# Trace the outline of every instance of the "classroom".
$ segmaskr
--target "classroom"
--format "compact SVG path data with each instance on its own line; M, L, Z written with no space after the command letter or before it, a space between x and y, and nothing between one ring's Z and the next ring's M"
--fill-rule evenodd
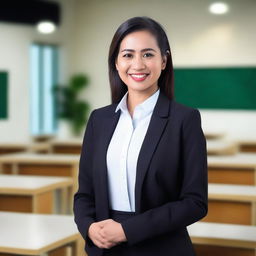
M91 237L85 242L85 234L79 228L74 200L78 201L83 180L88 186L88 191L99 190L95 200L105 191L102 187L107 178L100 177L100 171L84 176L80 172L88 165L93 170L108 167L108 184L114 182L109 168L116 169L112 158L105 155L110 137L104 137L115 123L106 123L111 114L100 117L101 108L115 103L111 77L110 49L114 41L113 37L119 26L132 17L148 17L161 24L169 40L173 71L174 95L172 101L198 110L202 134L206 144L207 171L207 214L199 220L183 227L190 238L194 254L198 256L256 256L256 40L256 0L225 0L221 1L207 0L125 0L31 0L27 1L13 0L2 0L0 4L0 238L0 256L25 255L51 256L144 255L124 251L120 254L104 254L107 249L102 249L102 254L87 254L85 246L91 247ZM138 150L137 157L141 157L135 174L134 189L135 204L135 215L147 214L146 206L154 197L163 202L176 196L167 194L171 189L162 194L152 186L166 184L165 163L176 163L176 160L164 160L163 146L167 145L173 153L172 144L187 138L176 138L187 131L192 144L192 152L199 152L201 145L192 133L194 128L192 122L197 120L198 115L191 120L190 132L185 129L187 117L178 131L179 119L170 113L166 126L158 118L162 136L155 135L153 126L156 110L148 121L149 129L144 138L153 137L146 143L141 140L142 150L150 159L146 162ZM133 124L132 129L126 119L122 119L125 130L118 139L119 143L113 144L107 149L117 152L122 146L118 160L127 173L130 159L134 159L136 152L124 157L124 151L134 144L138 148L137 133L131 131L138 123L129 110ZM108 190L109 205L117 205L124 194L113 195L117 190ZM139 72L130 84L136 85L146 83L151 77ZM152 60L136 62L135 58L129 65L142 65L153 69ZM115 184L123 179L127 181L127 196L131 188L129 175L125 178L120 174ZM143 177L145 184L138 178L139 167L148 171ZM143 191L149 197L144 197L145 204L139 204L137 196L143 197ZM123 80L117 58L115 64L124 85ZM165 255L180 256L174 251L166 251ZM165 133L169 126L175 135ZM130 32L121 39L125 43L125 37L136 33ZM119 109L125 118L121 103L122 93ZM102 155L89 154L92 149ZM153 219L147 223L149 227L155 223ZM150 241L160 241L156 235ZM100 207L106 206L104 201L100 201ZM97 136L93 136L96 131L103 131ZM132 107L127 99L127 109ZM129 93L137 90L128 88ZM131 234L126 233L128 242ZM142 74L147 77L143 83ZM145 189L138 190L139 184ZM101 186L95 188L96 181ZM177 152L183 152L183 146ZM159 229L164 225L159 222ZM138 34L144 31L137 29ZM100 140L102 147L97 144Z

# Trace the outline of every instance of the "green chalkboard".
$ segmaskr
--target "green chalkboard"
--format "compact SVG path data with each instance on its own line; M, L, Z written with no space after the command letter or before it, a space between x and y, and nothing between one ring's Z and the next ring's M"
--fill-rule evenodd
M256 110L256 67L228 67L226 68L175 68L175 99L179 102L192 107L206 109L233 109Z
M7 93L8 77L8 73L6 72L0 71L0 119L3 119L7 118L7 113L8 115L7 108Z

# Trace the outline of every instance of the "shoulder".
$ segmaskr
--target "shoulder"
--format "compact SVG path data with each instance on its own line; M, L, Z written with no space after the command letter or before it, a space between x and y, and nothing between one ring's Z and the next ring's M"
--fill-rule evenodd
M190 107L180 103L174 100L172 100L171 109L171 116L174 115L172 116L178 117L182 119L186 119L191 117L195 117L196 116L200 118L200 113L198 109L196 108Z

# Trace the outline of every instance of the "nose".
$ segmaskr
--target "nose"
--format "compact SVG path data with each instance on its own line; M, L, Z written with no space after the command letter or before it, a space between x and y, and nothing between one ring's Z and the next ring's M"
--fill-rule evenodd
M144 61L141 56L137 56L133 58L132 67L132 68L136 70L140 70L145 68L145 64Z

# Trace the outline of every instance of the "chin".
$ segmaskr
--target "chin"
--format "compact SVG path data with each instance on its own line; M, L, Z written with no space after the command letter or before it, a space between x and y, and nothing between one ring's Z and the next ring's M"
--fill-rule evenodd
M151 87L137 86L135 87L128 87L128 90L136 91L141 92L151 91L153 89Z

